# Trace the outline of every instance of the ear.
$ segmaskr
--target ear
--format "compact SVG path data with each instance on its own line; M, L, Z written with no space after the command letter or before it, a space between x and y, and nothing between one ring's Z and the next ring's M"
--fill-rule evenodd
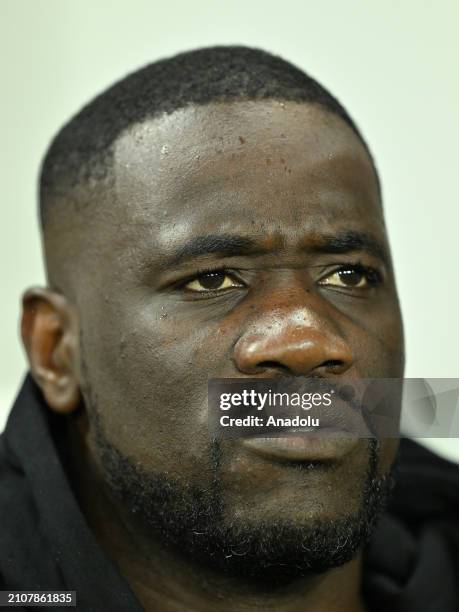
M47 288L30 288L23 296L23 306L21 326L21 333L29 364L32 377L40 387L49 406L58 413L69 413L76 409L80 401L78 366L79 362L78 323L77 317L73 308L64 296Z

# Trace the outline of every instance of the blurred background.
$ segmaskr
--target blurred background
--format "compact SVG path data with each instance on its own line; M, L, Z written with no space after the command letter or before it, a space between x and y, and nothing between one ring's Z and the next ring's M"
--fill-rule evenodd
M21 293L27 286L44 283L37 215L37 177L40 161L52 136L81 106L115 80L146 63L187 49L217 44L244 44L267 49L298 65L332 91L356 119L374 154L382 178L385 209L405 323L408 377L459 378L457 309L459 302L458 257L457 252L459 212L458 180L459 104L459 2L455 0L287 0L169 0L165 3L141 0L0 0L1 126L1 280L0 432L27 367L18 334ZM445 456L459 460L459 445L456 439L421 440Z

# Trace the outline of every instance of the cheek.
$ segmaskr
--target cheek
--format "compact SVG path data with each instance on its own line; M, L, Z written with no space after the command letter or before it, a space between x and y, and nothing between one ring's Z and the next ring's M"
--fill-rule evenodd
M402 378L404 371L404 350L403 329L400 314L396 306L386 311L378 311L376 315L370 312L366 317L362 317L346 330L346 336L349 340L355 360L356 373L359 378Z
M191 477L209 467L209 439L207 421L207 382L209 377L218 376L226 359L227 351L218 324L206 322L195 325L186 317L175 317L159 308L131 309L112 303L110 307L105 307L102 316L85 321L82 340L86 374L107 438L124 454L139 462L144 469L178 471Z
M381 476L388 473L393 465L396 458L399 446L399 439L393 438L387 438L381 441L380 456L380 461L379 472Z

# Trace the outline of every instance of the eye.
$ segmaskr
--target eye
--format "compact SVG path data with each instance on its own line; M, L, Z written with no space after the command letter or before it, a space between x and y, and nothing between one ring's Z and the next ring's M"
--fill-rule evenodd
M382 276L376 269L365 266L358 264L360 265L354 265L344 266L333 272L321 280L318 284L343 288L356 289L365 289L379 285L382 281Z
M236 287L243 287L244 285L225 270L217 270L203 273L190 280L182 286L187 290L197 292L206 292L219 291Z

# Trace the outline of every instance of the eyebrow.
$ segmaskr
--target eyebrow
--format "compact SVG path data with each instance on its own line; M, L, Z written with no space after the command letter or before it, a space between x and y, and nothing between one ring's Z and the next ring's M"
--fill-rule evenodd
M352 231L347 231L334 235L322 235L318 241L314 243L312 249L306 247L306 250L321 253L334 253L339 254L354 251L361 251L369 253L382 260L385 264L389 265L389 255L384 245L370 234L364 232Z
M203 235L195 237L187 243L177 249L168 260L168 264L175 265L181 263L185 260L216 253L227 256L250 255L269 252L269 249L263 249L259 243L259 238L239 235L227 234L219 234L215 235Z
M187 260L213 254L218 254L224 256L237 256L267 254L273 251L273 244L271 247L260 245L260 235L246 236L235 234L211 234L198 236L176 249L167 261L168 266L177 265ZM382 260L385 264L389 265L389 256L385 246L371 235L364 232L354 231L346 231L336 234L314 234L311 239L303 242L302 251L310 253L332 253L341 254L356 251L361 251L369 253ZM276 246L282 246L282 241L276 240Z

